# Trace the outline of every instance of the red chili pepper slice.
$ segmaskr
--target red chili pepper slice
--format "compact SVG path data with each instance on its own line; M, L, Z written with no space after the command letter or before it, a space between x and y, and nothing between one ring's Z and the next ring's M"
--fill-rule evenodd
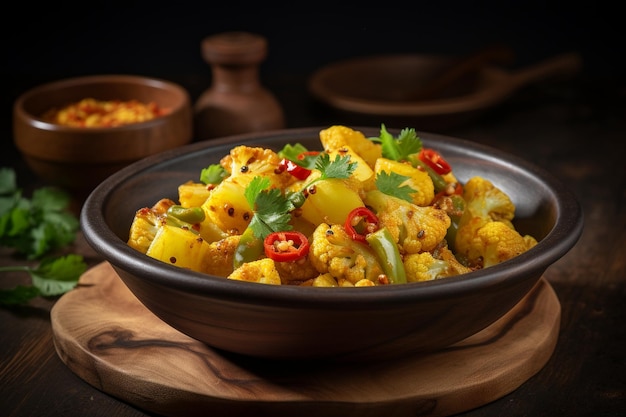
M432 149L426 148L422 148L418 156L420 160L430 166L434 171L440 175L444 175L451 172L451 168L447 161L436 151Z
M294 261L304 257L308 254L310 247L309 241L305 235L297 231L282 231L269 234L264 240L264 250L267 257L279 262L285 262Z
M284 157L279 164L279 169L289 172L293 176L300 180L306 179L310 174L311 170L301 166L290 160Z
M365 207L357 207L349 213L344 224L344 228L353 240L366 243L366 236L369 234L374 232L379 229L379 219L372 211Z

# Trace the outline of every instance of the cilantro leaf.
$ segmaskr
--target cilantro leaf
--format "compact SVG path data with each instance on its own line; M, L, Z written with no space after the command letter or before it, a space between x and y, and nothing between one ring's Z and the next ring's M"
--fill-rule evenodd
M250 206L254 209L256 204L256 200L259 194L270 186L270 182L269 178L265 177L255 176L252 180L248 185L244 191L244 196Z
M225 178L229 175L227 171L219 164L212 164L207 167L201 170L200 181L205 184L218 184Z
M11 194L17 190L17 186L16 177L15 171L9 168L0 168L0 195ZM0 208L0 214L4 213Z
M350 156L345 156L335 155L335 159L331 161L329 155L325 153L321 153L316 161L316 168L323 174L317 179L320 180L333 178L342 179L348 179L357 167L357 163L350 162Z
M315 169L319 153L321 152L314 151L310 151L303 145L299 143L293 144L286 144L281 151L278 152L278 156L289 160L298 165L308 169Z
M371 138L369 139L375 142L381 143L382 152L382 156L388 159L399 161L405 161L409 160L411 155L418 153L422 148L422 140L418 137L414 128L404 128L396 138L388 131L383 123L381 126L380 136Z
M264 238L270 233L280 231L289 230L293 227L289 223L291 219L290 211L294 208L292 203L286 198L282 194L278 188L273 188L269 190L261 192L257 197L256 202L256 209L250 224L254 231L256 236Z
M376 177L376 187L382 192L388 195L396 197L407 201L412 202L411 194L417 191L408 185L402 185L409 177L392 172L388 173L385 171L381 171Z
M270 188L270 180L266 177L255 177L249 184L244 191L244 195L249 204L253 209L254 213L249 225L257 238L264 238L273 232L288 230L292 227L289 223L291 219L290 212L295 208L293 203L286 197L282 193L280 189L276 188Z
M21 190L16 187L14 170L4 167L0 172L0 246L10 247L30 259L37 259L52 251L60 248L74 241L79 225L78 218L66 210L70 203L70 196L62 190L51 187L43 187L34 191L30 199L23 197Z
M308 152L308 149L303 145L299 143L291 144L287 143L278 153L279 158L286 158L295 162L298 160L298 156L304 152Z
M25 266L0 267L0 272L19 271L28 273L33 283L29 286L18 286L12 289L4 289L0 290L0 305L12 305L24 303L37 296L56 296L68 292L76 286L80 277L87 270L87 265L84 261L82 256L73 254L54 258L47 258L41 261L38 267L33 268Z
M21 285L9 290L3 289L0 290L0 306L6 306L24 304L36 297L40 295L38 288L33 286L21 286Z
M37 268L30 270L34 286L38 288L42 296L53 296L62 294L70 290L75 287L80 277L86 270L86 265L81 255L70 254L62 257L44 259Z

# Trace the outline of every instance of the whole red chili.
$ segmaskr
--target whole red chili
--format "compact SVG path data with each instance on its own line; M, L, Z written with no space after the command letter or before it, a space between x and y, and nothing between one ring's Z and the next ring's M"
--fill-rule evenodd
M430 167L437 173L441 175L445 175L451 172L451 168L447 161L436 151L432 149L426 148L422 148L418 156L421 161L425 163Z
M310 247L309 241L305 235L297 231L282 231L269 234L264 240L264 250L267 257L275 261L284 262L294 261L304 257L308 254Z
M379 218L371 210L366 207L357 207L349 213L344 224L344 228L351 238L356 241L366 243L366 236L370 233L375 232L379 227Z

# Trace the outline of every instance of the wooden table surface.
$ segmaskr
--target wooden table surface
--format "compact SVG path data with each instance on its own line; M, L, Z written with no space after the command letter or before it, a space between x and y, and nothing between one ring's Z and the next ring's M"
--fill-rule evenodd
M577 245L546 272L545 277L554 289L562 306L561 326L556 349L544 368L513 392L494 402L462 414L473 417L518 416L617 416L626 406L626 246L626 86L603 80L580 79L528 86L497 108L470 123L441 132L497 147L520 156L548 169L569 186L580 200L585 214L585 229ZM138 417L150 414L97 390L77 376L60 360L55 352L49 314L55 300L36 299L26 306L0 309L0 414L7 416L99 416ZM278 77L265 79L265 83L278 97L285 109L288 127L325 126L332 124L351 124L348 118L336 118L332 112L314 102L307 93L304 77ZM9 124L3 132L2 165L17 169L19 185L27 191L46 183L32 176L10 143L11 132ZM92 267L102 261L80 236L70 250L83 255ZM2 289L31 282L22 273L0 274ZM190 89L192 98L197 97L202 83L196 78L170 78ZM8 248L0 249L0 265L24 264ZM12 87L15 95L30 85L26 82ZM370 125L375 126L386 120L373 118Z

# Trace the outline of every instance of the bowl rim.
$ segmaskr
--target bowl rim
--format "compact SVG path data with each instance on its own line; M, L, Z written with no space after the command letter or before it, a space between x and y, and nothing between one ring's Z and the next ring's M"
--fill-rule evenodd
M188 156L214 148L217 153L222 147L273 140L292 139L299 135L314 135L329 126L318 127L294 128L236 135L202 142L197 142L147 157L122 169L105 180L92 191L85 201L80 214L81 227L85 238L95 251L101 254L115 268L142 277L154 285L165 286L182 292L218 297L225 301L248 301L262 304L283 305L298 305L302 307L336 306L340 303L344 309L397 303L407 305L423 300L435 300L453 297L460 299L469 293L503 285L507 280L522 281L530 274L535 274L537 281L548 267L565 255L576 243L582 233L584 221L582 207L573 193L564 183L545 170L526 160L492 147L467 140L444 135L417 131L424 143L442 140L452 146L460 146L469 151L468 155L481 155L495 161L504 159L520 170L540 179L555 195L556 209L554 226L536 246L509 261L470 273L438 280L395 285L360 288L311 288L295 286L275 286L231 280L179 268L151 258L130 247L107 226L104 220L104 212L110 192L118 185L132 177L175 158ZM378 128L358 126L353 128L366 133ZM392 133L400 129L387 129Z
M113 132L121 130L135 130L144 129L152 125L161 125L182 111L187 107L191 110L191 101L190 96L186 89L177 83L161 78L141 75L127 74L94 74L82 76L69 77L48 82L35 86L21 94L15 101L13 107L14 117L18 118L35 128L43 130L59 132L84 133L100 133ZM166 91L170 91L178 97L176 105L172 107L170 112L160 117L145 121L109 127L92 127L88 128L75 126L68 126L46 121L39 115L35 115L27 111L24 107L25 102L38 94L50 92L55 90L83 85L105 83L114 82L132 84L140 84L157 88Z

